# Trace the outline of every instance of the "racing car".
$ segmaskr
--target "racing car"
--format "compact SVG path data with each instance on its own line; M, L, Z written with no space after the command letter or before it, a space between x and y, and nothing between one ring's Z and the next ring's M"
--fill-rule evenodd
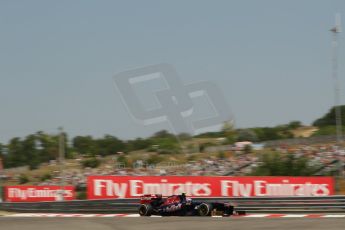
M140 201L140 205L138 210L140 216L149 216L153 215L168 216L205 216L220 215L224 216L237 215L245 215L245 211L235 211L234 206L229 203L219 202L204 202L194 201L190 198L187 198L183 192L181 195L173 195L166 198L163 198L161 194L153 194L145 195L141 196Z

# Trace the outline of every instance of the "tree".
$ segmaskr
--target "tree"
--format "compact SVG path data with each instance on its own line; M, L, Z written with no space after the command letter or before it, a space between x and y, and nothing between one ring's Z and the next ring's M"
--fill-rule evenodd
M217 132L207 132L196 135L193 137L202 138L219 138L224 137L224 133L221 131Z
M28 177L24 174L21 174L19 177L19 184L24 184L29 182L30 181Z
M137 138L138 139L128 141L126 146L126 150L128 151L132 151L145 149L149 148L152 144L152 140L148 138L147 139Z
M84 154L82 155L89 154L95 154L96 150L95 142L91 136L77 136L73 138L72 143L73 148L80 154Z
M325 114L325 115L318 119L313 122L313 125L319 127L330 126L334 126L336 125L336 121L335 108L337 107L332 107L329 111L329 112ZM345 105L341 105L340 108L342 116L341 115L341 120L344 121L345 121Z
M251 131L252 129L255 133L257 137L257 140L260 141L275 140L289 138L293 138L293 135L288 125L279 125L275 127L260 127L252 128Z
M334 126L323 126L321 127L317 130L317 131L313 133L313 136L331 135L336 135L336 127ZM345 133L345 128L343 125L342 130L342 132Z
M100 160L94 157L87 159L83 161L82 162L83 167L86 167L95 168L99 166L101 162L100 161Z
M177 135L177 138L180 140L184 141L192 139L192 136L188 133L181 133Z
M113 136L109 135L105 135L104 137L95 141L97 143L95 144L97 151L97 153L104 156L114 154L121 151L121 152L125 150L126 148L126 146L124 142Z
M234 130L234 125L232 121L225 121L222 128L222 132L224 136L227 140L228 144L232 144L236 141L237 137L237 134L235 128Z
M58 145L59 139L58 135L49 135L41 131L40 131L36 133L36 147L38 150L41 163L42 162L46 162L50 160L54 160L57 159L58 155ZM67 144L67 141L65 141L65 144Z
M35 134L31 134L23 139L17 137L11 139L6 147L6 154L3 154L5 168L22 166L29 165L31 169L37 168L40 163L48 161L52 159L56 159L58 154L58 140L57 136L52 136L45 134L42 132L38 132Z
M36 136L33 134L28 136L22 141L22 150L21 150L25 160L26 164L30 166L30 169L36 169L41 162L38 150L36 148Z
M163 131L156 132L150 139L153 145L158 146L154 150L161 154L172 153L179 153L181 149L179 145L179 144L178 140L176 136L170 133L165 130L161 130Z
M247 154L251 153L253 149L251 145L247 144L249 145L245 145L243 149L243 151L246 155Z
M283 154L274 152L276 153L272 153L264 154L261 159L262 163L255 169L251 175L260 176L311 176L315 172L315 168L310 166L306 157L297 157L293 154Z
M5 147L4 145L0 143L0 172L5 166L5 162L4 164L5 158Z
M253 130L249 129L240 129L242 130L238 130L238 134L237 141L249 141L254 142L258 140L256 139L258 139L256 134Z
M8 167L14 167L26 165L27 162L26 161L25 155L24 155L22 150L23 150L22 144L20 138L16 137L11 139L8 145L8 154L5 159L5 166Z
M292 121L287 125L289 129L294 129L298 128L302 126L302 123L299 121Z
M172 138L176 139L175 135L170 133L166 130L162 130L160 131L159 131L153 134L152 138L169 138L173 139Z
M280 139L281 139L278 132L277 133L277 129L272 128L268 127L264 127L260 128L253 128L253 130L256 134L257 136L259 141L275 140Z
M4 145L0 143L0 158L3 158L5 154L5 146Z

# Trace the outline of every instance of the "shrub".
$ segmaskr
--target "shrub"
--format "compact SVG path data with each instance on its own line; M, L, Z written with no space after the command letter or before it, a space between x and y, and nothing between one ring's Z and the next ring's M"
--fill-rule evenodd
M187 161L195 161L197 159L196 155L192 154L194 155L190 155L187 157Z
M271 153L267 153L263 155L261 161L263 162L250 174L256 176L312 176L315 171L315 167L308 165L308 159L304 157L297 157L292 154Z
M251 145L245 145L243 149L243 151L246 155L247 154L251 153L253 149Z
M125 155L120 155L117 159L116 161L119 163L121 163L125 165L127 167L129 167L129 163L130 163L128 159Z
M87 195L86 191L80 191L82 192L77 192L77 194L76 198L79 200L86 200L87 199Z
M164 160L163 157L162 157L158 155L152 155L147 159L147 163L151 165L152 164L157 164L163 161Z
M19 177L19 184L24 184L29 182L29 180L27 176L23 174L22 173Z
M220 151L219 153L218 151L217 157L220 159L225 159L226 157L225 153L223 152L225 151Z
M98 167L100 164L101 163L99 159L95 158L91 158L87 159L83 161L82 162L83 167L87 167L94 168Z
M48 180L52 179L52 175L48 173L47 173L43 175L42 175L40 179L42 181Z
M211 142L205 142L207 143L203 143L199 145L199 150L200 152L204 152L204 150L208 147L212 146L216 146L217 145Z

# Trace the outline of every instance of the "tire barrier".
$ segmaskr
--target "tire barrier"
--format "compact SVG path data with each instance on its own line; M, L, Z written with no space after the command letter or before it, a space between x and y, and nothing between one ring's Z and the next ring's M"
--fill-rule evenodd
M197 200L207 202L228 202L233 203L237 206L237 210L244 210L250 213L345 213L345 196L330 196L326 197L275 197L225 198L194 198ZM6 202L0 203L0 210L14 212L49 213L137 213L139 205L139 199L112 199L110 200L80 200L70 201L48 202L18 202L14 203Z

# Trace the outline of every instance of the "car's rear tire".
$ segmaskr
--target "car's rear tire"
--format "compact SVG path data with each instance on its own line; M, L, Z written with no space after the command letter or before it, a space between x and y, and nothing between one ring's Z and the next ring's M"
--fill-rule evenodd
M229 205L225 204L223 208L223 214L222 216L226 217L230 216L234 214L234 207L231 205Z
M142 216L151 216L153 211L153 209L151 205L149 204L142 204L141 206L140 204L139 211L139 215Z
M212 206L211 204L203 203L199 205L198 210L198 215L201 216L211 216L212 210Z

